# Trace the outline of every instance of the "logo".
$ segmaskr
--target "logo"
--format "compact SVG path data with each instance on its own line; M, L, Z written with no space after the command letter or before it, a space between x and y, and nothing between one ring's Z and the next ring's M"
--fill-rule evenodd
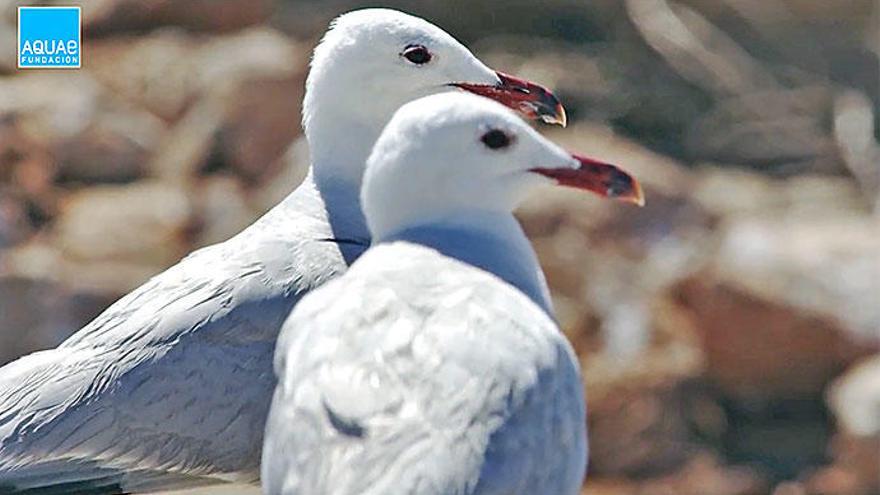
M18 7L18 68L62 68L73 69L81 67L81 9L77 6L64 7Z

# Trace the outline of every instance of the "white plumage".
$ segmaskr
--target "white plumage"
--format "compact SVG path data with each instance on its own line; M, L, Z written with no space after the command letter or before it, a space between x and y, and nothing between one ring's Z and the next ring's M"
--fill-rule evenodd
M364 160L386 121L401 104L422 95L455 90L449 83L499 84L499 78L452 37L426 21L389 10L364 10L341 16L316 50L306 90L303 117L313 165L305 183L253 225L228 241L199 250L123 298L57 348L29 355L0 369L0 491L14 493L28 489L51 489L53 493L104 493L133 492L224 481L257 482L263 429L275 381L271 363L277 335L284 319L303 294L345 271L370 242L358 200ZM431 66L417 67L400 56L402 50L413 42L429 48L437 55Z
M375 243L344 275L307 296L284 324L274 363L279 380L268 421L262 466L264 489L269 495L320 494L332 495L578 494L586 465L585 403L577 362L571 348L551 318L546 286L535 256L510 211L536 185L549 182L543 171L577 172L583 163L552 144L499 104L478 97L460 94L429 96L403 106L387 126L369 159L362 196L363 209Z
M483 271L417 244L401 242L380 245L367 253L343 278L303 301L285 327L290 330L278 349L279 383L267 430L263 472L265 494L408 495L578 493L585 466L585 415L582 386L573 352L551 319L520 291Z

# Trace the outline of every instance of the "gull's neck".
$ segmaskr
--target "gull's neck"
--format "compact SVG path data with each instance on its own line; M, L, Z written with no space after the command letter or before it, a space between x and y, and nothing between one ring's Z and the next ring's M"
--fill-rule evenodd
M369 234L360 205L360 191L366 160L378 136L380 130L352 119L350 115L334 115L332 110L314 112L308 123L306 133L309 144L311 167L310 177L327 208L329 220L337 237L369 239Z
M533 248L513 215L507 213L463 211L448 217L401 229L378 240L381 243L399 241L411 242L435 249L445 255L490 272L519 289L543 309L552 318L553 312L547 284Z

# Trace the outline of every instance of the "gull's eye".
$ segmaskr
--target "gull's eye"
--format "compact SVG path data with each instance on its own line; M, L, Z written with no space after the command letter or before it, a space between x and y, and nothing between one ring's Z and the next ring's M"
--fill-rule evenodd
M426 47L422 45L407 45L400 55L407 59L410 62L416 65L423 65L427 63L432 59L432 55Z
M495 150L504 149L511 145L514 141L513 137L504 131L499 129L492 129L482 135L481 140L488 148Z

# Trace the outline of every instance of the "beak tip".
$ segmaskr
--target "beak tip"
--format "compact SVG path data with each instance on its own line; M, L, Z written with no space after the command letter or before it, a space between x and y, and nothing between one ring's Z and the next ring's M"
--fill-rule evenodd
M626 172L611 165L603 164L607 168L609 176L608 181L607 197L615 199L641 207L645 205L645 199L643 190L641 185L636 178Z
M552 111L549 110L550 106L543 106L543 108L537 112L543 122L547 124L558 125L564 129L567 125L567 115L564 107L558 100L552 107Z
M567 125L567 115L565 110L562 104L558 102L556 109L557 119L557 123L564 129Z
M525 118L542 121L547 124L559 125L564 128L567 124L567 116L564 108L558 98L548 89L530 81L518 78L496 70L495 75L498 82L493 85L462 82L451 84L459 88L497 101L520 113Z
M639 207L644 207L645 203L645 197L641 186L638 182L634 182L633 194L630 200L632 203Z

